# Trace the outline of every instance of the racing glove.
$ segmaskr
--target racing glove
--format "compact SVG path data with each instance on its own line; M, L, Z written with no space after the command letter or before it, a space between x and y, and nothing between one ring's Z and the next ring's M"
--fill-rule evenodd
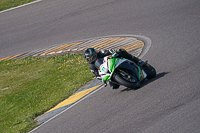
M117 57L117 52L113 49L109 49L109 51L112 55L112 57Z

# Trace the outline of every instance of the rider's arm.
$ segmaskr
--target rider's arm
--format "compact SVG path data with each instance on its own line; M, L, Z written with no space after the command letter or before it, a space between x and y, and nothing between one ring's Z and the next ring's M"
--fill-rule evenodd
M94 64L90 64L90 67L89 67L92 73L93 72L94 73L96 77L100 77L98 70L95 66Z

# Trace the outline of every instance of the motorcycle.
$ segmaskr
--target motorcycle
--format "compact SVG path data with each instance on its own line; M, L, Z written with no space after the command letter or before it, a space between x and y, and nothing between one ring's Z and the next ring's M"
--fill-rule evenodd
M146 62L144 62L137 64L127 59L115 58L110 58L107 56L103 58L99 58L95 63L95 66L98 68L99 74L103 80L105 84L105 86L107 85L107 81L111 82L115 84L122 85L129 88L134 89L138 89L140 86L142 81L143 81L146 79L151 79L155 77L156 76L156 72L155 68Z

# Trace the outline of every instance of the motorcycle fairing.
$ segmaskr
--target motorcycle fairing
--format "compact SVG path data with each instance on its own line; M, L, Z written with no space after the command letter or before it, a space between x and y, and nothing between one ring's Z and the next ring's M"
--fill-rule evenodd
M111 79L112 75L114 72L116 68L120 68L124 69L123 68L131 71L139 81L140 81L146 78L146 73L137 65L133 62L129 60L125 59L115 58L109 59L106 55L106 57L99 59L95 65L98 66L99 69L99 73L104 81L107 81Z
M140 81L144 80L147 76L147 75L144 71L143 69L142 69L137 65L133 62L129 60L125 59L120 59L118 64L115 68L116 70L117 66L119 68L124 68L129 70L132 71L136 78ZM134 66L136 67L133 67Z
M126 61L128 62L124 62L117 67L118 68L126 69L131 71L135 76L138 80L140 80L140 76L139 76L141 72L141 68L140 70L139 68L140 71L138 71L138 68L137 70L138 66L137 68L135 67L134 67L130 64L128 63L134 63L132 62Z

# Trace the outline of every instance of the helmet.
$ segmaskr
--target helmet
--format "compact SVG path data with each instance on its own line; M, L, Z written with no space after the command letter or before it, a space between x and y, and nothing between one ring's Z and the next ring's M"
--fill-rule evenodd
M93 48L89 48L85 50L84 54L85 58L88 62L88 63L92 64L90 63L95 63L95 62L97 59L97 53L95 49Z

